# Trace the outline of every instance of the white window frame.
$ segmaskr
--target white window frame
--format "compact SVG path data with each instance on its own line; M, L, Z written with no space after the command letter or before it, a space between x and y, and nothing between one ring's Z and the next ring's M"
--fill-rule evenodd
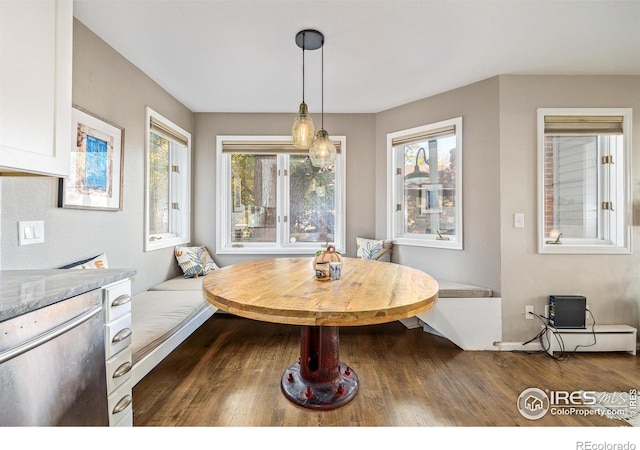
M394 245L404 245L459 250L463 250L463 208L462 181L463 177L462 166L463 145L462 136L462 117L455 118L387 134L387 165L389 169L387 173L387 219L388 239L393 241ZM419 134L424 134L447 127L455 125L456 147L455 155L456 161L455 209L456 219L456 234L454 238L443 239L436 234L419 234L415 235L404 233L402 225L405 212L403 208L399 211L395 205L404 205L404 197L403 180L405 175L404 170L404 154L401 158L398 152L394 152L393 143L394 139ZM403 177L400 181L398 177Z
M216 254L296 254L312 255L317 251L325 248L327 244L333 244L338 252L345 253L346 219L345 215L346 183L345 167L346 155L346 136L330 136L331 140L340 142L340 151L336 156L335 164L336 190L335 196L336 202L335 221L334 226L335 238L334 242L320 242L290 243L288 238L289 234L288 222L277 220L277 235L275 243L253 242L244 242L240 245L231 241L231 235L229 214L232 210L231 179L231 155L223 152L223 141L268 142L292 142L292 136L261 136L219 135L216 139L216 187L218 207L216 215ZM284 170L288 165L288 153L277 156L277 168L279 173L277 184L277 216L281 218L288 214L288 206L289 190L288 175L283 176ZM265 151L265 153L273 154L273 152Z
M538 108L537 113L538 183L537 195L538 199L538 253L543 254L630 254L632 250L632 169L631 161L632 147L631 141L632 108ZM599 165L598 173L602 176L599 189L609 193L608 201L614 202L614 209L604 214L599 211L599 224L602 228L601 237L597 239L568 239L563 237L559 239L560 244L554 243L555 239L545 236L545 194L544 189L545 167L545 116L623 116L623 147L613 156L615 164ZM614 213L615 217L607 216Z
M146 110L145 143L145 215L144 246L145 252L190 243L191 217L191 134L154 110L147 106ZM173 151L170 155L170 165L180 167L178 172L170 171L170 192L169 204L178 203L178 209L172 210L170 221L170 232L165 234L150 234L150 191L149 187L150 173L150 159L151 151L150 146L151 122L152 118L174 132L186 138L186 154L177 154Z

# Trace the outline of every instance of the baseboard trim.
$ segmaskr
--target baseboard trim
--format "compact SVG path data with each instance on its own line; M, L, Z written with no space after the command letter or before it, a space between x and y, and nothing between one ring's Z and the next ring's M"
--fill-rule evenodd
M494 344L498 351L519 351L534 352L543 351L542 347L539 342L531 342L527 343L517 342L496 342Z
M525 344L518 342L495 342L494 345L498 351L521 351L534 352L543 351L542 347L539 342L532 342ZM637 350L637 354L640 354L640 342L638 342L636 346Z

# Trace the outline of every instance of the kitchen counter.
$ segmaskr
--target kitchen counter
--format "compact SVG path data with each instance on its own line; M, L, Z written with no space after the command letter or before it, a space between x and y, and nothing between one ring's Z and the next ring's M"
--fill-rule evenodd
M51 269L49 270L8 270L0 271L0 323L18 316L101 287L108 284L136 275L136 269Z

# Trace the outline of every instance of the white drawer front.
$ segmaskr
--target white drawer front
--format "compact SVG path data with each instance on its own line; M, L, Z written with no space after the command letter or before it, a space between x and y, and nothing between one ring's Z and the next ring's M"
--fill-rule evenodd
M117 422L114 426L117 427L132 427L133 425L133 413L132 408L128 413Z
M110 322L130 312L131 310L131 282L127 279L104 287L104 296L105 322Z
M121 386L108 397L109 417L109 425L114 426L120 422L123 418L132 413L132 385L130 381Z
M131 314L127 314L105 325L105 350L106 358L108 359L127 347L131 344Z
M131 378L132 360L131 350L127 349L122 351L106 361L107 387L107 392L111 393L125 382Z

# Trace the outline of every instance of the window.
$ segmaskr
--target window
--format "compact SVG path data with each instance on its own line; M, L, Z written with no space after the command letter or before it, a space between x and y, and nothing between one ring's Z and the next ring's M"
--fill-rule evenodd
M145 202L146 208L145 251L168 247L190 242L190 174L191 134L147 107L146 172L146 189Z
M390 172L388 184L389 200L388 227L392 241L397 244L455 249L462 249L462 135L462 117L389 134L387 140Z
M335 245L338 251L344 251L345 228L344 215L345 182L343 165L346 141L344 137L332 137L338 151L334 167L327 169L313 168L307 152L294 148L290 137L240 136L218 136L217 141L217 191L219 195L219 213L217 217L217 253L286 254L310 254L329 243Z
M538 201L539 215L538 236L540 253L631 253L631 202L630 147L631 109L538 109L538 160L539 182Z

